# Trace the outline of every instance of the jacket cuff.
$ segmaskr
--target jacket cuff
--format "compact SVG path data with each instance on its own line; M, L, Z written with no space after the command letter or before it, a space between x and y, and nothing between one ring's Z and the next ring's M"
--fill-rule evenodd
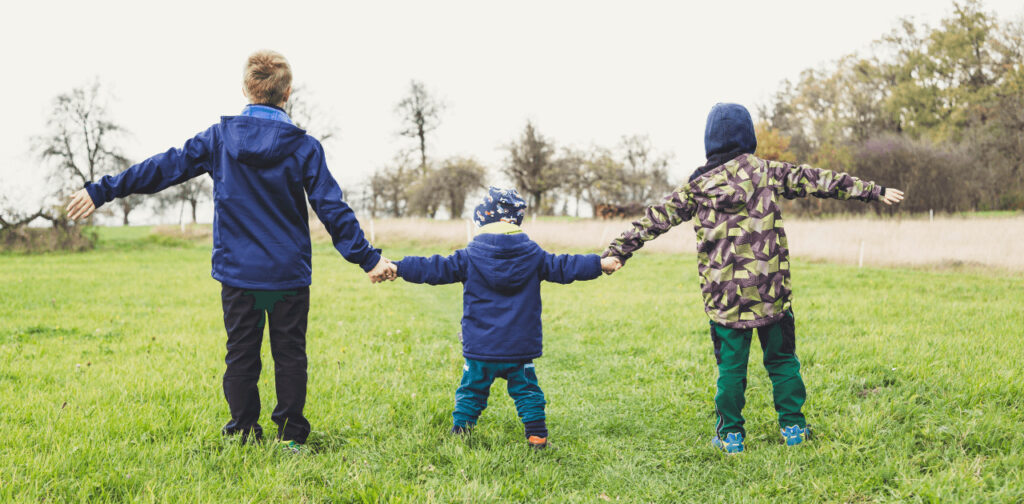
M601 257L596 254L588 254L586 263L587 269L585 279L594 279L600 277L602 273L601 264Z
M89 195L94 205L97 209L103 205L105 201L100 194L100 188L95 184L91 181L84 183L84 188Z
M884 186L880 186L881 188L879 193L879 197L884 197L886 193L886 187Z
M870 193L867 201L877 201L881 200L882 196L884 193L884 187L876 184L872 189Z
M371 249L371 253L367 257L360 265L364 272L370 272L378 263L381 259L382 255L380 249Z

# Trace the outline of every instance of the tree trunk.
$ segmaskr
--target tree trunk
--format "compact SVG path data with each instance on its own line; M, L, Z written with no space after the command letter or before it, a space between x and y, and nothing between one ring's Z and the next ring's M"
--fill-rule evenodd
M537 213L542 211L541 205L542 199L542 192L531 192L531 197L533 200L532 204L533 206L533 212Z
M423 176L427 176L427 170L425 148L425 132L422 127L418 130L418 134L420 142L421 164L420 169Z
M464 212L465 206L465 200L464 195L451 194L450 203L450 219L459 219Z
M129 214L130 210L125 208L122 208L122 212L123 216L122 225L124 226L128 226L129 224Z
M190 203L191 207L192 223L195 224L197 223L197 208L198 200L191 200Z

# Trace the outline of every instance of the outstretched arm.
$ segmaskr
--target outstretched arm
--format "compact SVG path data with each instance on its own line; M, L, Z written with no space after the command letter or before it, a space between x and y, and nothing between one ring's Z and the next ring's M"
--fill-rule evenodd
M213 126L186 142L181 149L174 148L145 160L114 176L104 176L97 182L87 183L85 187L74 194L67 208L69 218L74 219L88 217L97 208L114 199L132 194L152 194L210 171L211 154L216 140Z
M614 240L601 256L615 258L618 262L617 266L609 264L605 271L614 267L611 271L617 270L632 256L633 252L641 248L646 241L653 240L673 227L691 219L696 211L697 207L688 184L682 186L672 193L664 198L662 203L650 206L646 209L644 217L632 223L631 228L626 230L622 235Z
M423 283L431 285L440 285L466 281L467 261L465 250L461 249L446 257L436 255L429 257L407 256L400 261L396 262L398 276L402 277L405 281L413 283Z
M882 200L887 192L886 188L869 181L865 181L846 173L817 168L807 165L796 165L775 161L768 161L768 173L776 193L790 199L811 195L821 198L831 198L843 200L854 199L867 202L868 201ZM899 200L892 201L884 200L889 204L902 200L902 192L896 191L899 195Z
M388 261L382 258L379 249L375 249L366 239L353 210L343 199L343 193L326 166L324 152L320 144L316 143L314 151L305 164L303 182L310 204L330 235L334 246L347 261L358 265L370 275L371 281L377 282L379 278L394 279L386 265Z
M558 255L550 254L545 255L542 265L541 278L547 281L564 284L572 283L577 280L589 280L599 277L602 271L601 258L597 254L575 255L568 254Z

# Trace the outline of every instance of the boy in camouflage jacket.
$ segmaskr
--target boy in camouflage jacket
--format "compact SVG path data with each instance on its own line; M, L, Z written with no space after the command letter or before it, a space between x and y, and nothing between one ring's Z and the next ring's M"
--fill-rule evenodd
M897 203L903 199L902 192L844 174L808 166L763 160L753 155L757 143L749 112L739 104L716 104L708 116L705 134L706 164L695 171L690 180L660 202L647 208L644 216L613 241L603 256L618 259L621 267L644 243L695 217L700 284L719 370L715 400L717 421L713 445L729 453L742 452L745 433L742 411L745 401L746 371L753 328L757 330L764 355L763 362L773 383L773 397L783 437L788 445L800 444L809 433L801 410L806 394L795 352L794 316L792 311L788 250L779 199L809 196Z

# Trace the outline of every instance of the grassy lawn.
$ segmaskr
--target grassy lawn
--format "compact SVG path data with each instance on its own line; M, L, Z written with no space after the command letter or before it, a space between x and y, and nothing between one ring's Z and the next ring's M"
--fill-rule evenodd
M461 286L371 285L359 268L344 262L328 244L316 244L308 342L310 382L306 414L313 425L310 453L296 458L271 445L238 446L219 435L228 413L221 389L224 343L218 284L209 277L209 246L152 238L146 228L103 230L100 249L87 253L0 257L0 502L130 501L135 502L607 502L875 502L1019 502L1024 500L1024 327L1024 277L987 271L868 269L795 261L793 278L799 354L809 395L805 411L818 437L795 449L781 445L759 347L752 348L747 413L747 453L729 458L711 449L715 369L707 322L701 307L693 255L640 254L615 276L567 286L545 285L545 356L537 361L537 374L548 399L548 423L555 449L529 451L511 401L498 382L476 432L467 440L449 437L450 411L462 364L457 334L461 308ZM265 343L262 424L273 435L274 368ZM448 251L398 248L386 249L390 257Z

